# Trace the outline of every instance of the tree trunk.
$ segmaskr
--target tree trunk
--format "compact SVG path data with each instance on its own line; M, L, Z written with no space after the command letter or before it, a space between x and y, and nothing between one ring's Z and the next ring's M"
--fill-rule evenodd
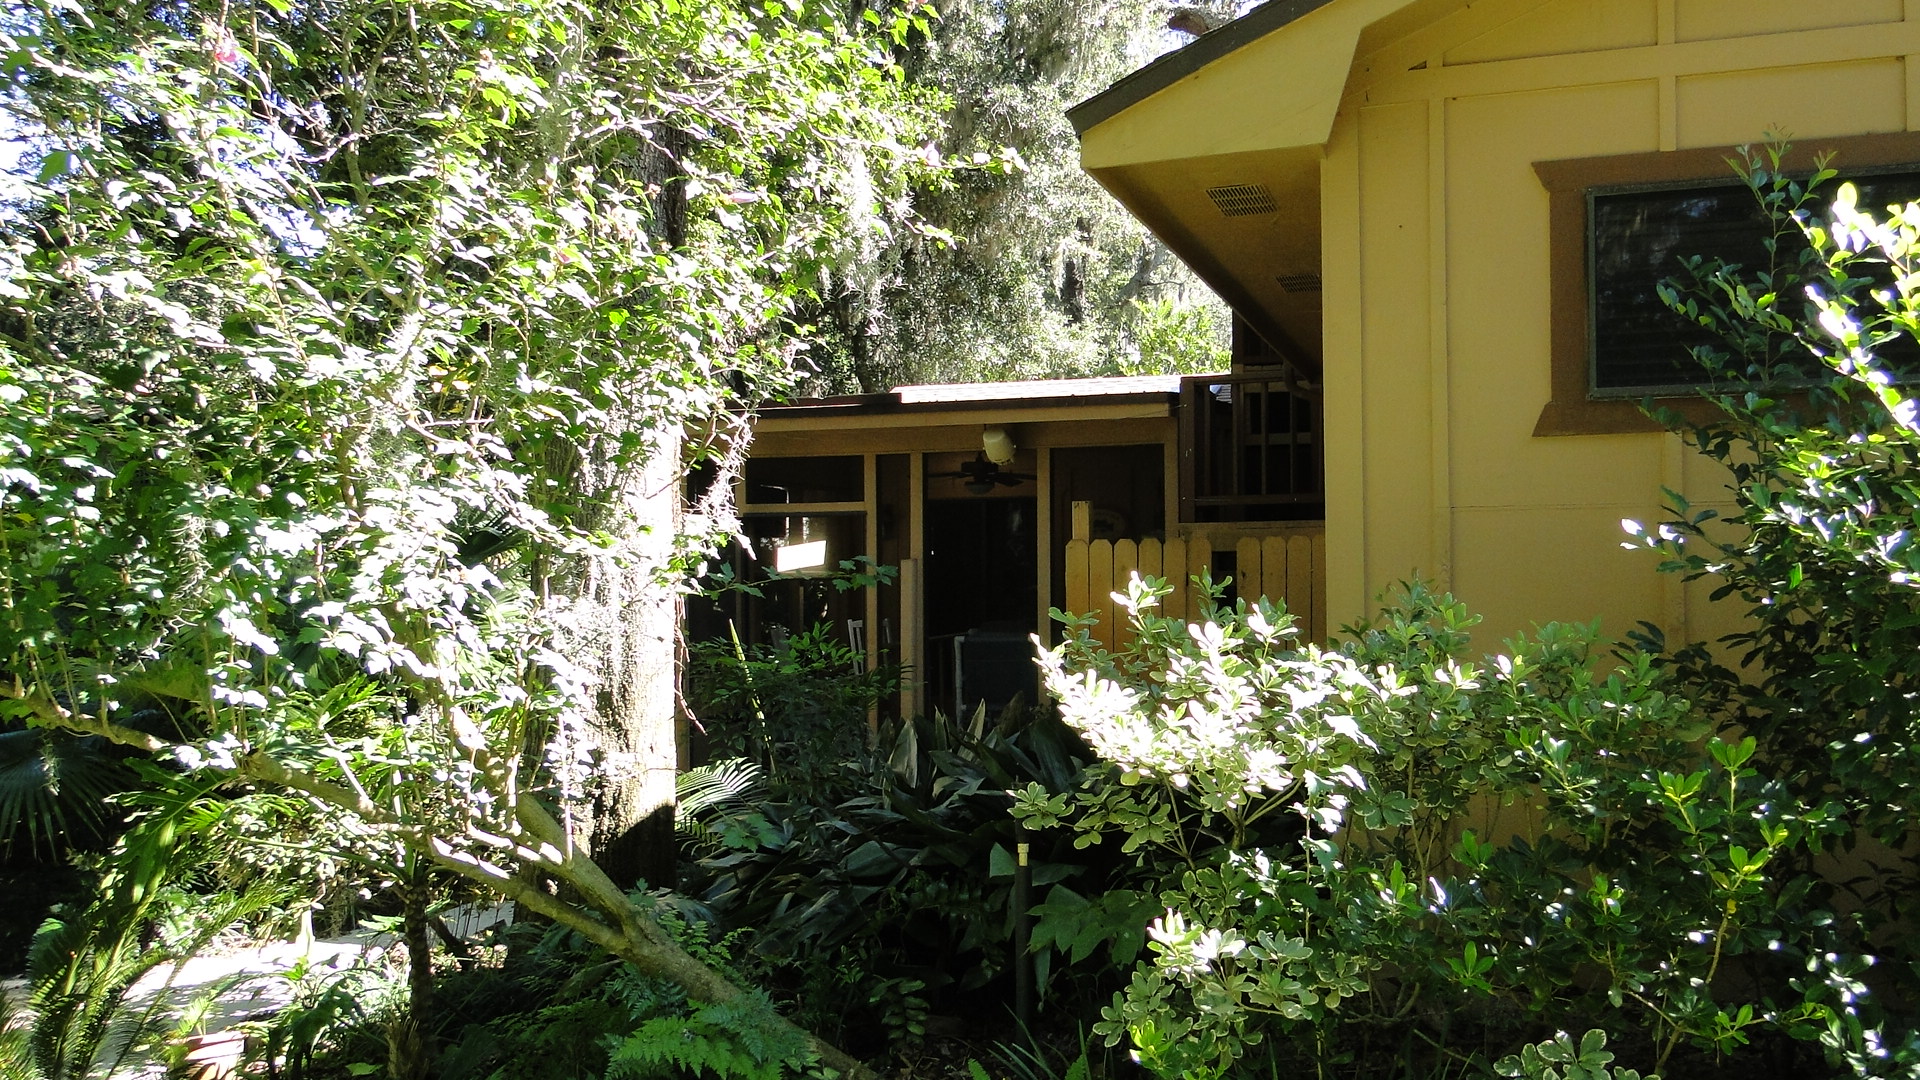
M678 767L677 729L676 594L668 577L681 505L678 431L634 431L648 444L645 462L625 468L590 449L576 476L576 488L586 495L582 523L615 538L614 550L582 559L570 587L576 637L565 644L570 655L594 679L591 730L596 764L583 792L591 812L582 838L595 861L623 889L642 881L652 888L676 885L675 783Z
M587 787L591 816L585 839L592 858L619 888L676 886L675 782L679 763L677 740L677 669L678 591L670 567L681 522L683 471L681 465L682 432L674 421L656 426L643 403L629 400L626 430L606 435L607 445L587 448L575 471L574 487L583 508L579 523L616 539L612 553L589 556L570 592L591 638L574 656L596 676L592 725L598 765ZM672 247L686 243L688 202L682 158L691 142L687 133L666 126L638 153L637 171L659 189L648 228L656 240ZM633 438L644 446L644 458L636 463L620 447Z
M434 984L431 958L432 944L428 923L430 897L427 867L409 852L402 860L405 869L396 891L402 903L402 940L407 953L408 971L408 996L403 1014L393 1021L389 1031L389 1071L394 1080L426 1080L432 1058L427 1031L433 1006Z

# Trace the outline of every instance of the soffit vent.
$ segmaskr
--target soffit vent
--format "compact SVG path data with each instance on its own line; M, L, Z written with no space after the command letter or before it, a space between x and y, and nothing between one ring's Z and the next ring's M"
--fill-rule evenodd
M1274 213L1278 207L1270 190L1263 184L1238 184L1213 187L1206 189L1206 193L1223 215L1229 217L1247 216Z
M1282 290L1288 293L1317 293L1322 291L1322 280L1319 275L1310 273L1276 275L1276 279Z

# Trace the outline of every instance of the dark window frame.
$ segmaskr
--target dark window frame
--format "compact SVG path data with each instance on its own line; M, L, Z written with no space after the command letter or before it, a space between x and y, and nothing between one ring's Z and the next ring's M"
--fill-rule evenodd
M1596 393L1593 388L1589 227L1589 204L1594 192L1684 187L1690 182L1713 187L1726 182L1740 153L1735 146L1540 162L1533 166L1548 196L1550 261L1550 398L1536 422L1534 436L1656 432L1664 429L1640 409L1647 396L1691 419L1706 420L1714 407L1694 392L1612 390ZM1920 166L1920 131L1872 135L1800 140L1782 163L1784 169L1812 171L1816 155L1828 153L1844 179L1849 170L1883 170L1886 166Z

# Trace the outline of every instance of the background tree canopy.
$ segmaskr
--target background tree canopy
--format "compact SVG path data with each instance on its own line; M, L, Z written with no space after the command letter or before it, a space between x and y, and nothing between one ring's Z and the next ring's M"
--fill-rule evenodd
M1065 111L1187 39L1166 30L1166 6L1146 0L1101 4L1078 0L939 0L939 20L905 51L904 65L912 82L937 90L950 100L940 129L922 148L930 158L954 161L1000 158L1008 168L962 170L949 185L917 187L911 198L912 211L947 235L908 230L874 235L844 260L811 315L825 333L811 388L821 391L880 391L902 383L996 380L1225 369L1228 331L1227 309L1078 166L1078 144Z

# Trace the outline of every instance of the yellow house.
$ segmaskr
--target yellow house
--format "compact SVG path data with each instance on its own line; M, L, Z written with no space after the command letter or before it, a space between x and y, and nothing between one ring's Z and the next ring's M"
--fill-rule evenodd
M1676 641L1717 638L1738 613L1622 546L1621 519L1658 519L1665 487L1712 506L1725 478L1641 413L1646 397L1695 408L1679 334L1652 299L1652 285L1686 254L1741 254L1757 233L1754 205L1728 164L1737 147L1786 132L1803 164L1818 150L1886 201L1920 194L1920 0L1273 0L1074 107L1084 166L1236 309L1234 371L1203 376L927 387L764 409L737 499L753 546L734 557L796 572L776 591L723 613L748 634L827 622L870 657L905 661L916 673L902 711L967 708L1028 677L1026 635L1047 630L1047 607L1111 613L1108 595L1134 568L1179 582L1202 567L1235 579L1236 593L1283 596L1313 637L1365 616L1395 583L1420 577L1452 591L1485 617L1483 645L1539 621L1599 619L1613 637L1648 621ZM806 578L858 554L901 569L897 587L842 594ZM1195 614L1191 596L1175 595L1173 613Z
M1366 612L1377 593L1412 575L1438 582L1487 617L1485 643L1536 621L1595 619L1617 637L1645 619L1679 640L1716 637L1732 612L1708 610L1704 594L1622 547L1621 518L1657 518L1664 486L1710 506L1724 476L1641 415L1641 398L1682 392L1686 377L1666 354L1684 354L1661 324L1640 319L1651 282L1621 285L1622 266L1653 279L1692 243L1711 240L1686 220L1703 206L1752 206L1742 189L1727 190L1733 148L1784 131L1800 151L1831 150L1842 174L1872 176L1889 191L1920 191L1920 2L1899 0L1276 0L1168 55L1072 110L1085 168L1209 282L1324 401L1326 624L1336 626Z

